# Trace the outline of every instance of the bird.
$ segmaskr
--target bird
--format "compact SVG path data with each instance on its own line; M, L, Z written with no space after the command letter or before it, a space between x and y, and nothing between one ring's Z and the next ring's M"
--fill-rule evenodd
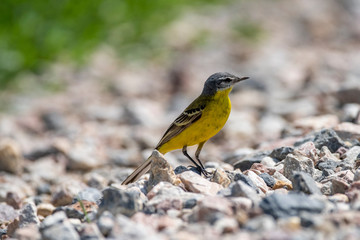
M203 89L200 95L181 113L167 129L154 149L163 154L178 149L182 149L182 153L195 165L199 172L207 176L209 174L205 169L199 157L201 151L206 141L218 133L222 129L226 122L231 111L231 103L229 95L235 84L241 81L248 79L250 77L238 77L226 72L218 72L213 74L205 81ZM138 167L121 183L125 185L134 182L149 170L151 166L152 158L150 157ZM195 155L196 161L187 153L187 146L198 145Z

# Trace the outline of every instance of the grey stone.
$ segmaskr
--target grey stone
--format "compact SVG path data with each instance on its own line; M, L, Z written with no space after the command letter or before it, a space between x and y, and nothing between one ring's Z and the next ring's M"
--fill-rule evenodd
M41 223L40 228L42 239L47 240L77 240L81 238L73 226L66 217L65 213L63 212L58 212L45 218L43 222Z
M260 206L265 213L270 215L277 219L278 218L288 217L293 216L297 216L303 212L316 213L320 213L324 210L325 206L324 202L320 200L312 198L303 194L298 193L288 194L283 194L275 193L266 197L260 202Z
M288 154L284 161L284 176L289 179L292 180L294 172L300 171L309 173L312 176L314 173L314 164L312 160L311 159L299 154L293 155L295 154Z
M269 155L269 156L278 160L281 161L286 158L286 157L288 154L293 152L294 150L294 148L290 147L279 147L281 148L277 148L272 151Z
M18 217L18 213L17 212L13 207L8 205L4 203L0 203L0 222L10 222L14 220L14 219Z
M198 201L204 197L204 195L190 192L186 192L181 188L177 186L173 186L173 185L167 182L161 182L152 189L147 195L149 200L145 204L145 208L147 212L152 213L156 213L163 210L166 211L170 209L183 208L192 208L194 203L196 205Z
M276 226L276 223L272 217L267 215L262 215L258 216L249 220L244 226L244 228L248 230L253 232L262 231L269 231L273 230Z
M100 203L102 196L102 194L98 189L89 187L80 191L75 197L73 202L76 202L80 200L84 200L97 203L97 204L101 204Z
M47 240L76 240L80 239L80 237L73 226L69 221L65 221L61 224L57 224L49 228L44 229L41 231L42 239Z
M83 223L82 226L82 230L81 228L80 234L81 240L98 240L105 239L100 231L98 227L95 223Z
M307 194L321 194L321 192L317 186L316 183L309 174L302 172L296 172L293 177L292 184L294 192L295 191L303 192Z
M244 197L248 198L254 202L255 204L259 202L260 201L260 197L258 196L256 191L245 183L241 181L237 181L230 184L229 188L231 189L231 195L228 197Z
M323 146L327 146L329 150L333 153L337 151L340 147L346 147L346 145L344 142L337 134L333 129L324 129L320 131L313 133L309 135L303 139L295 143L294 146L298 146L303 144L303 143L311 141L314 142L315 146L317 149L321 149Z
M333 159L329 159L326 161L320 162L317 164L317 168L321 170L328 169L333 170L339 165L339 161L331 160Z
M262 173L258 176L260 177L264 180L267 186L272 188L275 184L276 182L275 178L274 178L270 175L267 173Z
M48 130L58 131L63 129L65 126L65 122L62 115L59 112L55 111L51 110L53 111L49 111L42 113L41 118L44 124L45 129Z
M354 167L356 161L359 160L360 160L360 146L355 146L351 148L346 152L344 162L348 163L352 166Z
M106 237L110 235L113 227L115 223L115 219L113 215L109 212L108 211L104 211L100 216L97 221L97 224L99 229L102 234Z
M242 171L244 171L251 168L251 166L255 163L260 163L263 158L269 155L270 151L262 151L244 157L244 158L238 161L234 164L234 169L239 169Z
M33 223L39 226L40 222L37 216L37 209L34 203L29 203L25 205L24 205L20 212L19 217L19 227L21 228L26 226L32 223Z
M178 176L174 173L173 169L169 163L161 153L156 150L155 149L150 157L152 159L151 164L150 171L150 175L149 179L147 183L147 191L149 191L156 185L161 182L166 181L164 182L169 182L174 185L179 185L181 182Z
M113 239L136 239L157 240L161 240L163 239L160 234L158 234L154 229L153 230L149 224L145 225L146 224L139 223L132 221L128 218L123 215L117 215L116 219L115 220L115 225L112 230L110 236L108 236L108 238Z
M258 191L258 190L256 186L253 182L247 175L240 173L236 173L234 176L234 181L241 181L245 183L252 188L257 191Z
M175 174L177 175L182 173L186 171L188 171L190 170L186 167L182 165L179 166L174 169Z
M106 210L111 212L114 214L120 213L127 216L131 216L138 211L141 211L143 208L143 203L140 197L140 192L132 191L127 191L119 189L112 187L108 187L102 191L103 197L99 206L99 211L98 209L99 215Z
M179 175L181 181L185 187L185 189L191 192L204 194L207 195L216 195L218 191L219 191L224 188L221 185L214 182L211 182L197 174L191 171L187 171L182 173Z

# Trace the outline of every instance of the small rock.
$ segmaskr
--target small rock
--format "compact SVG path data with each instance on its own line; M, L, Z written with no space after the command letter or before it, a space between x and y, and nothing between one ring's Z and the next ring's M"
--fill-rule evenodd
M19 217L19 227L22 228L32 223L38 225L40 224L40 222L37 216L37 209L34 203L28 203L24 205L20 212Z
M13 237L19 240L37 240L41 239L41 236L37 224L30 224L22 228L18 228L15 232Z
M216 183L208 181L197 174L191 171L187 171L182 173L179 176L186 189L187 190L191 192L200 193L207 195L216 195L217 192L222 189L222 186Z
M271 168L275 167L276 163L274 159L275 158L269 157L264 157L261 161L260 163L265 166L269 168Z
M22 205L22 202L20 198L17 193L13 192L7 192L6 199L6 203L11 206L15 208L16 209L20 209Z
M302 172L296 172L293 177L292 185L295 192L296 191L303 192L307 194L321 194L321 192L317 186L316 183L309 174Z
M351 148L346 152L344 162L348 163L352 166L355 166L356 161L360 159L360 146L355 146Z
M172 167L171 166L161 153L156 150L155 149L150 157L152 158L152 159L150 171L150 176L149 180L147 184L147 190L149 191L156 185L160 182L164 181L169 182L174 185L179 185L181 182L179 178L174 172Z
M249 186L245 183L241 181L237 181L230 184L229 188L231 191L231 195L227 197L245 197L251 199L254 203L258 203L260 200L260 198L255 190Z
M75 201L79 201L80 200L92 202L99 204L100 202L101 197L102 199L102 194L99 190L95 188L87 187L79 192L74 198Z
M131 216L137 212L143 210L143 203L140 197L140 192L132 191L127 192L127 191L121 189L117 189L113 187L108 187L102 191L103 197L100 204L98 212L100 214L106 210L114 214L120 213L127 216Z
M99 190L101 190L105 188L108 185L109 181L103 176L99 174L94 172L90 172L84 176L84 180L89 187L95 188Z
M48 203L39 203L41 204L37 205L37 214L41 216L46 217L52 214L55 209L55 208L52 204Z
M87 186L81 182L67 181L68 182L64 182L57 186L57 190L56 188L55 191L53 191L51 203L56 207L59 206L63 206L71 204L76 195L83 189Z
M325 128L330 128L336 126L339 122L339 120L337 116L328 114L329 115L314 116L303 118L298 119L294 121L294 126L297 128L301 128L307 130L317 130Z
M244 171L251 168L251 166L255 163L260 163L263 158L268 156L270 152L269 151L265 151L263 152L259 152L252 154L249 155L238 161L234 164L234 169L239 169L242 171Z
M100 166L104 163L104 157L98 147L93 144L87 143L78 143L73 145L71 145L73 146L65 151L62 151L64 154L68 159L67 168L71 170L79 170L86 171L91 170Z
M248 230L254 232L271 231L276 228L276 223L272 217L267 215L260 215L249 220L244 226L244 228Z
M208 196L201 200L198 204L193 210L193 212L189 218L189 222L194 222L205 221L210 223L211 224L215 223L218 220L226 216L230 216L233 214L232 205L232 204L228 199L220 197L212 196Z
M263 179L267 186L272 188L275 185L276 181L272 176L267 173L262 173L258 176L261 177Z
M241 181L245 183L249 186L253 188L254 190L258 191L257 187L256 186L248 176L244 174L240 173L236 173L234 176L234 181Z
M97 224L100 231L105 237L108 237L111 233L113 226L114 228L115 221L114 216L108 211L104 211L100 216L98 219Z
M319 159L318 152L317 148L316 148L314 143L310 141L311 142L306 142L298 147L296 150L296 153L294 153L295 155L298 154L302 155L311 159L315 162Z
M10 222L14 220L14 219L18 217L18 214L13 207L8 205L4 203L0 203L0 222Z
M222 234L228 234L236 232L238 228L238 223L235 218L229 217L225 217L220 219L215 222L215 226L214 227L216 231Z
M349 201L349 199L347 195L339 193L337 193L333 195L328 197L328 200L332 202L338 203L339 202L348 203Z
M337 135L335 131L331 129L324 129L320 131L315 133L313 140L314 144L317 149L321 149L323 146L327 146L332 153L336 152L340 147L346 147L346 145L341 138Z
M182 224L182 220L176 218L172 218L166 215L148 215L141 212L137 212L132 218L132 221L143 224L147 226L151 226L154 229L158 231L171 231L175 230Z
M10 139L5 139L0 141L0 170L8 172L14 174L18 174L22 171L23 161L22 156L20 150L20 148L16 142Z
M211 178L211 182L214 182L219 184L225 188L228 187L231 182L231 181L228 176L224 171L220 169L216 169L216 170L212 176Z
M276 182L272 188L274 190L279 189L283 189L292 190L293 188L292 184L286 181L279 180L277 181Z
M290 185L292 185L292 182L288 179L282 174L280 172L276 171L273 175L273 177L277 180L279 180L286 183Z
M250 170L246 172L247 175L250 179L255 185L258 189L259 189L264 193L266 193L268 190L268 188L266 184L262 178L257 175L257 174Z
M80 220L84 219L85 215L85 211L88 219L91 217L92 217L92 213L96 212L97 208L98 208L96 203L87 201L85 200L81 200L71 205L59 207L55 210L57 211L61 211L65 212L68 218L73 219L80 219Z
M266 197L260 202L260 206L266 214L272 215L275 219L284 217L297 216L303 212L316 213L320 213L324 210L325 206L324 202L320 200L312 198L302 194L281 194L275 193Z
M294 172L298 172L300 171L308 173L312 176L314 173L314 164L312 160L311 159L299 154L293 155L295 154L288 154L284 161L284 176L292 181Z
M332 182L332 192L333 194L337 193L341 193L343 194L350 188L350 184L348 184L345 180L338 178L334 178L336 179L332 179L331 184Z
M343 122L341 123L335 127L334 128L334 129L340 138L346 140L353 140L360 139L360 125L358 124L347 122Z
M83 223L82 225L82 229L80 232L81 239L92 239L96 240L100 239L104 239L104 238L101 233L98 227L95 223Z
M56 111L52 110L50 111L49 111L42 113L41 118L44 124L45 129L48 130L53 131L57 131L62 130L65 126L65 122L61 113L60 113Z
M277 148L272 151L269 155L269 156L278 160L279 161L281 161L286 158L286 156L294 151L294 148L290 147L279 147L281 148Z
M45 218L43 222L41 223L40 230L42 238L42 239L47 240L66 240L71 239L76 240L80 239L80 238L77 232L74 227L66 217L65 213L61 211L56 213Z

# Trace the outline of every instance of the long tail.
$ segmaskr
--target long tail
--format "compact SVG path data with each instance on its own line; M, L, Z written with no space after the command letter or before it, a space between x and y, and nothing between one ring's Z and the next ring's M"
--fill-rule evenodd
M134 172L129 175L122 183L122 185L127 185L127 184L135 182L137 180L144 174L148 171L149 171L151 164L152 160L152 156L150 156L147 160L134 170Z

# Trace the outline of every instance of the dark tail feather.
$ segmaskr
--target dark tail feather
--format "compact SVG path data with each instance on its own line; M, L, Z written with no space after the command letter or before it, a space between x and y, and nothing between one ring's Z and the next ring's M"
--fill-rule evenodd
M147 160L134 170L134 172L129 175L122 183L122 185L127 185L127 184L135 182L137 180L150 169L151 164L152 160L152 156L150 156Z

